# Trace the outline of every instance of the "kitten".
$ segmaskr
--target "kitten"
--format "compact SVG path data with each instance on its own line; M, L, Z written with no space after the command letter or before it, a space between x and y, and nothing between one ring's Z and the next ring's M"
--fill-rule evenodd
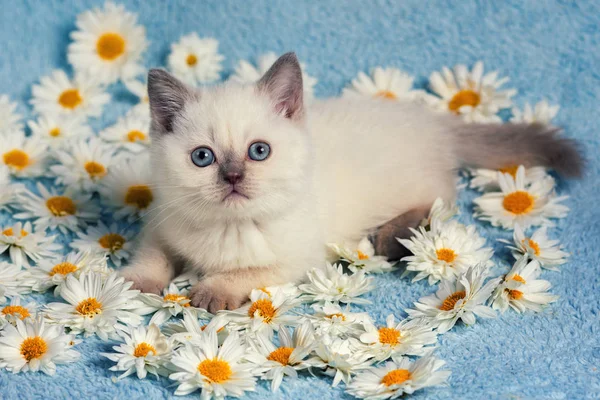
M395 259L407 252L394 238L411 236L407 228L417 226L438 196L451 201L455 195L455 170L463 165L495 169L516 164L548 166L565 176L580 176L583 162L574 141L557 135L557 130L537 124L467 124L455 116L436 113L418 104L364 99L353 100L338 98L312 102L307 108L304 104L301 70L294 53L282 56L256 85L242 86L229 83L212 88L192 89L162 70L151 70L148 79L152 124L151 168L153 173L157 206L147 217L140 246L131 264L121 273L142 291L158 293L182 270L195 271L202 279L191 289L191 303L214 312L223 308L235 309L243 304L253 288L302 281L307 270L324 265L326 243L333 242L354 246L364 235L373 235L377 252Z

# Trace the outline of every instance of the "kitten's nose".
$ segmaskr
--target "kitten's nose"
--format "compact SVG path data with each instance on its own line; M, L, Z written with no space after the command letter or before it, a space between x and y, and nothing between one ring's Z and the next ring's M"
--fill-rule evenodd
M241 172L233 171L231 172L227 172L224 177L224 180L229 183L233 185L234 185L239 182L243 179L243 175Z

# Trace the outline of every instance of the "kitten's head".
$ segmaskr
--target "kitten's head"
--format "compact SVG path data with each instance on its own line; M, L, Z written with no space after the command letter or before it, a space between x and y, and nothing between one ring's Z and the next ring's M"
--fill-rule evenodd
M151 70L148 77L148 88L152 118L152 166L158 197L162 203L171 202L169 206L187 209L189 218L254 218L279 214L293 207L299 197L306 192L311 172L312 157L309 136L305 129L302 78L300 66L294 54L289 53L282 56L256 84L244 86L228 83L213 88L197 89L188 87L165 71Z

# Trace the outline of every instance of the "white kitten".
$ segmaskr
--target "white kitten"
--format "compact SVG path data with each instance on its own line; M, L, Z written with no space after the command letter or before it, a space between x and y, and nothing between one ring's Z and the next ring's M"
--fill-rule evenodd
M301 70L294 54L288 53L280 58L256 85L244 86L228 84L209 89L191 89L162 70L151 70L148 80L150 101L153 117L151 159L158 206L147 218L141 245L131 265L121 273L143 291L158 292L183 269L196 271L202 278L192 289L192 304L214 311L225 308L237 308L246 300L252 288L302 281L307 270L324 265L326 243L333 242L354 246L364 235L373 234L377 252L398 259L405 251L395 238L409 235L408 228L417 225L437 197L452 199L455 194L455 170L463 164L496 168L516 164L549 166L566 175L579 175L583 163L573 141L560 137L542 125L466 125L456 117L438 114L416 104L368 100L332 99L313 103L307 111L303 106Z

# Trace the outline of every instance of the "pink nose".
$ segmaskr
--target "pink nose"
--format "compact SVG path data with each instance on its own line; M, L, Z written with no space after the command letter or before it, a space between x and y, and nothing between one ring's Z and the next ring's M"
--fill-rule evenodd
M229 172L225 174L224 180L233 185L239 182L243 179L243 177L242 173L238 172Z

